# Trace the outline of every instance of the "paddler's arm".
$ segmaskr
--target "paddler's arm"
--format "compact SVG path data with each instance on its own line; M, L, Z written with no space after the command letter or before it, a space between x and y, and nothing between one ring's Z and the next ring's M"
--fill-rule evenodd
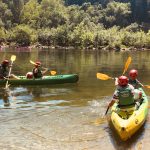
M42 68L45 70L42 71L42 75L43 75L50 69L46 68Z
M140 87L144 87L144 86L140 81L136 79L138 84Z
M113 97L108 106L111 107L112 107L114 103L118 101L118 95L119 97L118 92L118 91L117 89L114 93Z

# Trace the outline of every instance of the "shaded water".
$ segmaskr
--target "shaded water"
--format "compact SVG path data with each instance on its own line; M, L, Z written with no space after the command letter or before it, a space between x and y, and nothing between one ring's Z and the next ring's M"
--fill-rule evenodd
M11 57L12 54L16 54L17 58L14 64L12 72L18 75L24 75L29 71L31 71L33 66L29 62L29 60L35 61L40 60L44 67L52 68L52 70L56 70L58 74L78 73L80 78L78 83L72 84L55 85L45 86L28 86L10 87L9 97L10 105L9 107L4 107L4 101L5 99L3 90L1 86L0 99L0 126L3 130L0 131L1 138L0 147L3 149L50 149L63 149L68 150L73 149L78 150L94 150L105 149L107 144L107 149L148 149L150 137L149 126L149 115L145 125L132 139L126 142L122 142L113 131L108 124L106 118L102 118L107 108L107 104L110 100L113 92L115 90L114 81L111 80L103 81L96 79L96 73L101 72L109 75L113 77L121 75L123 71L125 62L130 55L132 58L132 62L129 69L134 68L139 69L139 78L142 83L150 85L150 51L136 52L111 52L67 50L39 50L31 49L33 50L23 52L17 51L4 51L0 52L0 60ZM145 89L147 95L149 96L149 90Z

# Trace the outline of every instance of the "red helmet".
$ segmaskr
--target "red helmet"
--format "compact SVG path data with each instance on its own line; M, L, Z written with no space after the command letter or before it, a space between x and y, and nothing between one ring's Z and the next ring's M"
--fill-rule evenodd
M126 86L127 85L129 80L128 79L126 76L120 76L118 79L118 84L121 86Z
M32 79L33 77L33 73L32 72L28 72L26 75L27 80L28 79Z
M131 71L130 69L129 75L131 79L136 79L137 75L138 75L138 71L134 69L132 69Z
M35 67L37 67L41 66L41 62L39 61L38 60L35 64Z
M9 61L6 59L1 63L4 65L9 65Z

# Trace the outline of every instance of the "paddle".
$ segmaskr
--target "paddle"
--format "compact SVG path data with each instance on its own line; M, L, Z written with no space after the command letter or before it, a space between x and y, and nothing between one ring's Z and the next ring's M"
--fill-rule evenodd
M106 116L110 107L116 102L113 100L111 100L111 101L107 107L107 109L104 116Z
M145 87L150 89L150 85L142 85Z
M102 80L115 79L111 77L110 77L107 75L99 73L97 73L97 78ZM130 64L132 59L131 58L130 56L129 56L125 64L123 74L121 75L124 75L128 68ZM108 104L107 109L105 113L106 116L108 111L110 107L110 106ZM148 87L148 86L147 85L147 87Z
M129 56L125 64L123 73L121 74L124 75L128 68L130 64L132 59L131 58L130 56Z
M51 76L52 75L56 75L57 72L55 71L50 71ZM30 59L30 63L35 65L36 63L31 60ZM44 69L48 69L46 68L42 67Z
M105 116L106 116L110 107L108 105L106 112L105 111Z
M8 77L6 82L5 89L9 88L8 87L8 82L11 72L13 63L16 59L16 57L17 56L13 55L11 57L11 62L9 70Z
M101 73L97 73L96 75L98 79L104 80L113 79L115 79L105 74Z

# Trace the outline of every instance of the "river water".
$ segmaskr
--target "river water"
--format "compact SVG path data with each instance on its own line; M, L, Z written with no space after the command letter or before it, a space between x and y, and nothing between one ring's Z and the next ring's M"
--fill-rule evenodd
M135 68L139 70L139 80L144 84L150 84L150 51L134 52L105 52L89 50L88 51L70 50L49 50L45 49L41 50L33 49L29 50L4 50L0 52L0 60L11 57L12 54L17 56L13 66L12 72L17 75L24 75L29 71L31 71L33 66L29 61L33 61L40 60L45 68L47 67L57 71L57 74L66 74L77 73L79 76L79 82L74 84L51 85L47 86L20 86L12 87L10 84L10 89L8 97L4 97L4 92L3 87L1 87L0 96L0 138L1 136L0 145L0 149L23 150L98 150L102 149L115 150L133 149L138 150L148 150L150 145L150 123L149 114L146 122L142 128L131 139L126 142L121 141L113 130L108 124L109 116L103 117L106 110L108 102L110 101L115 88L113 80L103 81L96 79L96 73L99 72L107 74L110 76L115 77L122 74L126 60L130 55L132 58L132 62L128 69ZM4 102L6 99L10 101L10 106L4 106ZM150 89L145 89L146 94L150 97Z

